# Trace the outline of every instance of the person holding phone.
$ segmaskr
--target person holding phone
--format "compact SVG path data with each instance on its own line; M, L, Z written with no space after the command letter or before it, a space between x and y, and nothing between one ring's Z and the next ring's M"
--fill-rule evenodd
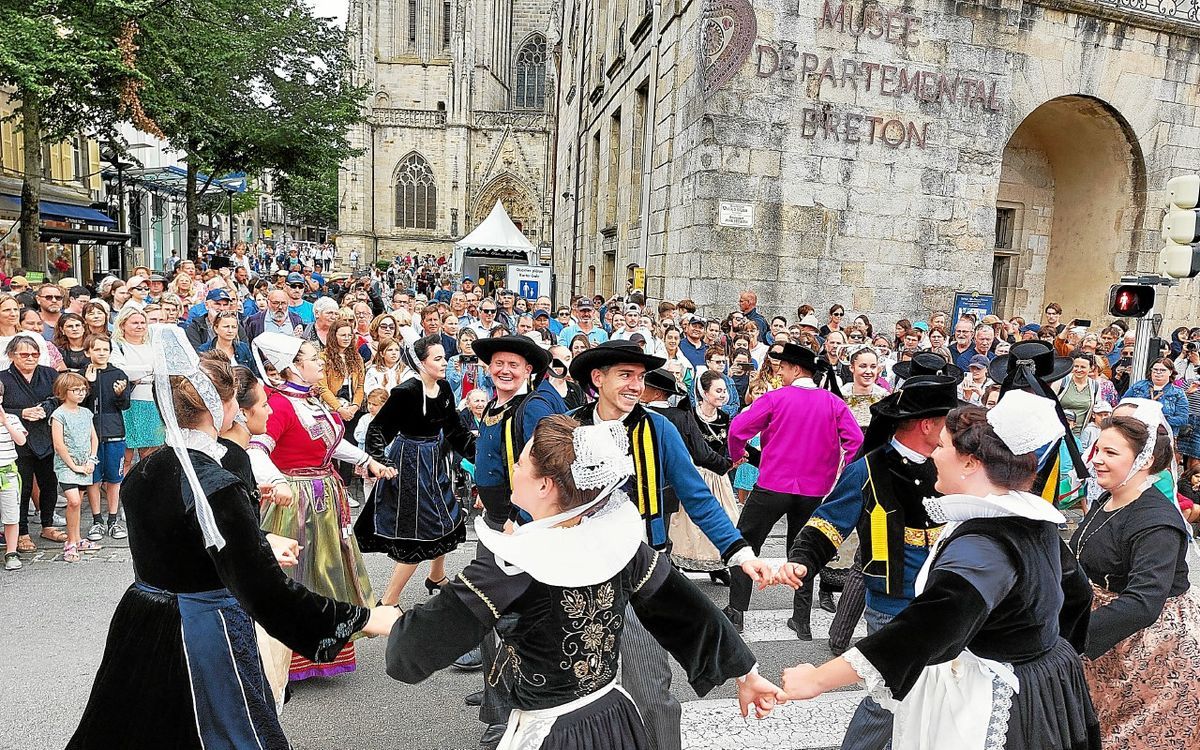
M1188 404L1188 421L1179 431L1177 448L1192 464L1200 464L1200 342L1191 341L1184 344L1181 356L1175 361L1177 377L1182 384Z

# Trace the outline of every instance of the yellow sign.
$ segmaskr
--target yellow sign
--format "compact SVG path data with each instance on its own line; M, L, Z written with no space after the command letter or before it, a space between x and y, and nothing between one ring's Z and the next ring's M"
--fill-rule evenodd
M272 230L268 228L263 230L263 236L266 238L270 238L274 235L272 235Z
M633 269L633 286L634 288L643 292L645 291L645 268L640 266Z

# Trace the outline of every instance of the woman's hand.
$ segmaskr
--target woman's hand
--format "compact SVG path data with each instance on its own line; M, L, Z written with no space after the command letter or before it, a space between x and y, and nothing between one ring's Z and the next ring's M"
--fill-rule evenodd
M22 409L20 416L27 421L38 421L45 418L46 416L45 410L40 406L35 406Z
M350 404L338 408L337 412L344 422L349 422L357 415L358 409L355 405Z
M781 584L797 590L803 586L803 580L807 574L807 567L801 564L792 562L785 562L776 574L773 580L773 584Z
M788 696L783 690L764 678L756 672L752 671L737 681L738 700L741 716L748 717L752 705L757 719L765 718L777 705L782 705L787 702Z
M398 472L395 468L387 466L373 459L369 459L367 466L368 472L374 477L384 479L390 479L396 477Z
M807 700L822 695L826 691L821 685L817 675L817 667L808 663L785 669L783 673L783 688L786 698L796 700Z
M394 625L403 614L399 607L388 605L381 605L371 609L370 617L362 632L370 637L385 636L389 635Z
M298 556L301 549L296 540L267 532L265 536L280 567L285 568L295 567L298 563Z
M290 507L293 503L294 499L293 492L290 486L287 482L280 482L273 485L264 485L260 486L260 492L263 502L269 502L282 507Z

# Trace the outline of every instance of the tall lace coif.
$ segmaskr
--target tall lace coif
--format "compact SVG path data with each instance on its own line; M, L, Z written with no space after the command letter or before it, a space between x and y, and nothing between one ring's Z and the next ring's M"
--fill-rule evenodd
M214 425L219 429L223 422L224 409L220 397L208 376L200 369L198 356L185 337L183 329L173 324L154 324L151 328L151 341L155 352L154 373L154 387L156 400L163 419L166 432L166 444L174 450L193 495L196 514L206 545L221 550L226 543L218 528L206 495L197 476L187 449L187 444L174 410L173 391L170 381L171 376L186 377L201 397L212 416Z

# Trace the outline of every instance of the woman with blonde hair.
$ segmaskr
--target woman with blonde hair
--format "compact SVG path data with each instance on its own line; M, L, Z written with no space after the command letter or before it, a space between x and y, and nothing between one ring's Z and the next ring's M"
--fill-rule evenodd
M379 345L377 350L366 369L365 375L364 392L368 394L377 389L383 389L387 391L396 386L406 374L406 368L401 359L401 345L394 338Z
M364 361L369 361L376 353L381 345L387 341L398 338L399 323L392 313L385 313L375 317L371 322L369 328L369 335L366 342L359 347L359 353Z
M153 391L155 352L148 333L147 317L143 311L129 305L119 312L113 328L111 364L126 372L131 387L129 408L123 412L126 434L125 464L122 473L126 473L131 465L134 451L144 459L164 444L165 438L163 421L155 404Z

